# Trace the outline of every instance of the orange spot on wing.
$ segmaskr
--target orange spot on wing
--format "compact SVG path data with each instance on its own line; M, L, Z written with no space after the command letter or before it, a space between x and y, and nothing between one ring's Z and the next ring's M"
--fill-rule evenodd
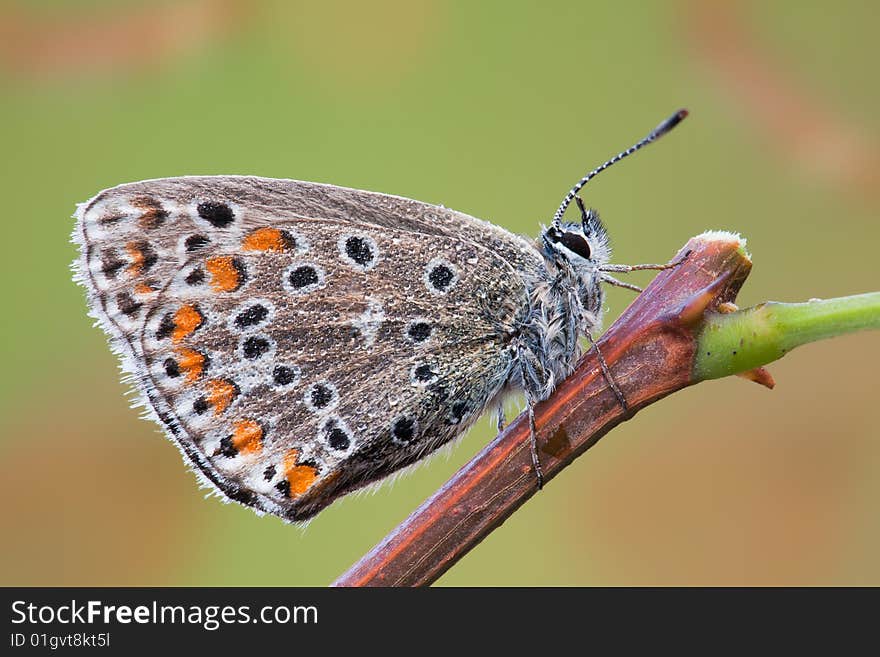
M284 458L284 463L285 475L290 485L290 497L295 497L303 494L312 486L317 479L317 469L309 465L298 465L297 460L299 456L299 451L294 449L287 452Z
M191 383L195 382L204 370L206 358L202 353L188 348L182 348L178 350L179 357L178 366L181 372L185 373L187 383Z
M238 393L238 390L234 383L221 379L212 379L207 382L208 393L207 398L208 403L214 408L215 415L218 415L225 411Z
M180 308L175 314L173 319L174 327L172 338L173 342L179 342L194 332L198 327L202 325L204 318L197 308L193 305L187 305Z
M142 250L138 244L134 242L129 242L125 247L131 261L131 264L129 265L127 270L130 275L135 276L140 274L144 264L145 256Z
M259 452L262 448L263 430L259 423L251 420L240 420L235 423L232 439L233 445L239 454L251 454Z
M220 256L211 258L206 261L206 268L212 277L211 284L212 288L218 292L231 292L238 288L242 282L242 273L238 264L232 256Z
M140 227L146 229L154 229L160 227L168 217L169 213L163 209L161 205L155 200L149 197L137 197L130 200L133 206L140 209L142 213L138 220Z
M242 243L243 250L256 251L284 252L290 245L290 238L284 234L281 230L269 227L263 227L255 230L245 237Z
M151 294L156 291L152 286L146 283L138 283L134 289L135 293L142 295Z

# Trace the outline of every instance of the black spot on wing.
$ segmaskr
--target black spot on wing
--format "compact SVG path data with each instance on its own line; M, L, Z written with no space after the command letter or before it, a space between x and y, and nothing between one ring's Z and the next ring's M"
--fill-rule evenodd
M142 303L136 301L130 293L126 292L118 293L116 297L117 306L122 314L128 317L133 317L139 312L143 305Z
M319 277L317 272L314 267L306 265L297 268L290 272L289 277L289 281L292 288L299 289L319 283Z
M235 326L241 329L258 325L268 316L269 312L268 308L261 304L255 304L242 311L235 317L234 322Z
M203 235L198 234L188 237L185 241L185 247L187 252L193 252L203 248L210 243L210 239Z
M450 268L442 264L437 264L428 272L428 278L433 287L439 291L444 291L449 288L454 278L454 273Z
M101 251L101 271L107 278L112 279L116 277L118 273L127 263L120 257L115 249L105 249Z
M235 219L233 210L228 204L220 202L203 202L198 204L197 209L199 216L207 221L213 226L217 228L227 228Z
M196 286L202 284L205 279L205 274L202 268L196 268L186 276L185 281L188 285L192 286Z

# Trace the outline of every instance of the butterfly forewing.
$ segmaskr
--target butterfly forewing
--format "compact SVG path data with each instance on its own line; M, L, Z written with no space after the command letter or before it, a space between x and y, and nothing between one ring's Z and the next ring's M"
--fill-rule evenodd
M149 181L108 189L79 210L78 238L84 248L78 271L88 290L93 312L112 337L146 402L194 466L227 497L292 520L306 519L343 493L383 477L415 461L457 435L475 420L506 382L510 372L510 339L528 306L524 278L541 265L525 241L487 223L447 209L397 197L301 182L233 177L203 177Z

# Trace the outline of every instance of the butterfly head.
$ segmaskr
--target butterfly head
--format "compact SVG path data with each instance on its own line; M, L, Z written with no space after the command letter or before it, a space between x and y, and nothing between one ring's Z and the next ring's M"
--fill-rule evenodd
M688 116L688 110L681 109L662 122L644 138L629 148L619 153L585 175L565 196L553 217L550 227L542 229L542 237L545 257L562 267L568 262L577 274L596 272L597 267L607 264L610 258L610 250L606 232L595 210L586 208L582 199L578 194L583 187L598 174L666 134ZM580 225L562 222L566 210L573 201L576 201L581 213L582 220Z
M584 213L581 223L554 222L542 230L542 239L545 256L559 264L567 264L576 271L583 270L592 270L608 262L610 258L610 248L606 230L595 210L590 209Z

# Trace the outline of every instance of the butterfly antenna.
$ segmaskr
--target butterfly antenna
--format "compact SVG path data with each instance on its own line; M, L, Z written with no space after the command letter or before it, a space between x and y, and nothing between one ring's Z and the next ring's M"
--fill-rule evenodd
M647 136L626 150L616 155L583 177L567 194L553 217L553 224L557 226L567 208L580 190L594 177L617 162L630 155L664 135L689 115L687 109L681 109L661 123Z

